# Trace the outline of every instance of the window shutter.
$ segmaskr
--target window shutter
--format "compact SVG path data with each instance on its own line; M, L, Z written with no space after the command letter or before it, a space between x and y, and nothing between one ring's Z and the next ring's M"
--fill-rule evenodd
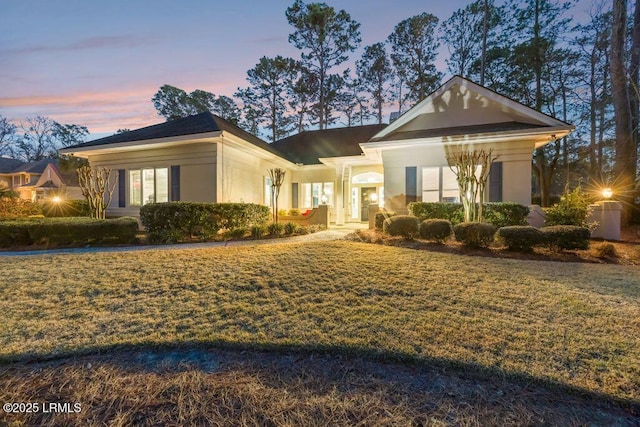
M502 162L493 162L489 176L489 202L502 202L502 190L503 192L502 183L503 173Z
M292 209L297 209L298 207L298 183L292 183Z
M119 169L118 172L118 207L122 208L126 207L126 195L125 191L126 187L126 175L124 169Z
M171 182L170 195L170 201L180 201L180 165L172 165L170 169L171 170L170 175Z
M405 174L405 186L406 200L406 204L417 201L417 167L406 167Z

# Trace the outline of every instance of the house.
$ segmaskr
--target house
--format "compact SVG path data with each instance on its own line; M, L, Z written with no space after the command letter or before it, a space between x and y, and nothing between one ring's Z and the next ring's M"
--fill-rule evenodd
M0 187L15 191L23 199L34 201L44 200L54 195L62 196L67 199L84 199L78 181L75 171L61 173L58 160L52 159L44 159L33 162L23 162L19 160L6 158L0 158Z
M458 201L458 189L455 177L447 164L447 155L460 150L490 148L498 158L493 165L486 197L488 201L511 201L529 205L531 201L531 162L533 150L570 133L575 127L534 110L456 75L390 125L375 125L303 132L269 144L211 113L204 113L107 137L63 149L62 153L87 158L91 165L110 168L118 181L118 189L108 210L108 215L137 215L140 206L148 202L185 201L214 202L251 202L271 205L271 187L267 169L278 167L287 170L278 205L284 209L309 209L324 203L330 206L331 221L340 224L367 220L369 204L377 204L394 211L403 211L410 201Z

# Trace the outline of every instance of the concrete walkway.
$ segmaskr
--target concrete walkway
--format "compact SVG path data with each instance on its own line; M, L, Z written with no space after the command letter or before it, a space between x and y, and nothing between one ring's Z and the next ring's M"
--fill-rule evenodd
M204 248L226 247L237 246L250 246L315 242L329 241L338 240L359 229L363 229L367 228L367 224L359 224L348 224L341 226L332 225L330 229L306 235L278 238L270 238L258 240L248 240L221 242L186 243L182 244L156 245L119 246L115 247L87 247L45 250L21 251L10 251L4 252L0 251L0 257L28 256L66 254L102 253L113 252L150 251L165 250L188 250Z

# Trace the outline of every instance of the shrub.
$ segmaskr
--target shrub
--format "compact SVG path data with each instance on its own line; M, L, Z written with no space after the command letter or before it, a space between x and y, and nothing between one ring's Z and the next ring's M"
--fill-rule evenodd
M383 224L385 220L392 217L396 215L394 212L388 212L384 211L386 212L377 212L375 213L374 222L374 226L376 230L382 231L383 229Z
M284 224L284 234L289 235L291 235L295 233L296 229L296 224L295 224L291 222L288 222Z
M589 206L591 202L586 194L582 190L580 185L570 192L566 189L560 201L552 207L545 209L546 217L545 226L567 225L583 227L588 227L587 221L590 211Z
M493 203L487 203L483 204L483 211L484 221L492 224L498 228L510 226L527 226L527 217L529 213L529 207L517 203L507 202L495 202Z
M493 242L496 228L493 224L472 222L464 222L454 226L453 230L456 240L463 243L465 246L474 247L488 247Z
M29 200L21 199L17 197L0 197L0 220L7 219L25 218L30 216L41 215L42 213L42 209L40 205Z
M87 200L65 200L57 203L48 200L41 203L42 211L45 217L91 217L91 211Z
M393 236L401 236L409 240L413 239L419 232L419 222L418 217L406 215L397 215L385 220L383 224L383 232Z
M292 209L288 211L288 215L291 216L300 216L300 210L298 209Z
M452 233L452 225L450 221L441 219L427 219L422 222L420 226L420 235L423 239L437 242L442 243L446 241Z
M302 225L297 225L295 231L296 234L302 235L306 235L310 233L308 226Z
M592 253L594 257L601 258L613 258L618 257L617 251L614 245L610 243L603 243L593 248Z
M524 251L531 251L533 247L542 243L543 241L543 233L538 229L531 226L506 226L498 229L498 236L505 244L509 250Z
M233 239L242 239L247 233L247 229L242 227L236 227L238 228L229 229L224 233L224 237L226 240Z
M240 228L247 229L255 225L265 225L269 218L271 212L267 206L248 203L205 203L183 202L170 202L168 203L146 204L140 208L140 219L148 233L164 232L165 236L167 231L181 233L180 240L196 236L205 241L216 235L222 229L231 230Z
M283 233L284 229L284 225L281 223L272 223L267 226L267 231L269 235L274 236L279 236Z
M134 242L138 227L138 221L134 218L126 217L116 219L102 220L83 218L68 219L64 218L38 219L15 221L8 221L0 223L0 246L8 247L15 246L60 244L61 245L83 245L95 243L129 243Z
M262 238L266 231L266 227L263 225L255 225L251 227L250 232L252 238L258 240Z
M568 225L560 225L556 226L552 226L544 227L540 229L544 236L544 243L553 250L559 250L588 249L589 246L590 232L588 228L584 227Z
M418 217L420 221L424 221L426 219L444 219L449 220L453 225L463 222L464 215L463 206L457 203L424 202L413 202L408 205L408 209L411 215Z

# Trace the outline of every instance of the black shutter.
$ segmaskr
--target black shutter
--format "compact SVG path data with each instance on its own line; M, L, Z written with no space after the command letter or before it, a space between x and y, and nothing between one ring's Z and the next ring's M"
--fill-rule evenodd
M124 169L119 169L118 172L118 207L122 208L126 207L126 195L125 191L126 187L126 175Z
M417 167L406 167L405 179L406 197L406 204L417 201Z
M299 184L297 183L292 183L292 209L297 209L298 207L298 188Z
M172 165L171 168L171 178L170 176L171 181L170 200L173 201L180 201L180 165Z
M502 190L503 192L502 183L503 173L502 162L493 162L489 176L489 202L502 202Z

